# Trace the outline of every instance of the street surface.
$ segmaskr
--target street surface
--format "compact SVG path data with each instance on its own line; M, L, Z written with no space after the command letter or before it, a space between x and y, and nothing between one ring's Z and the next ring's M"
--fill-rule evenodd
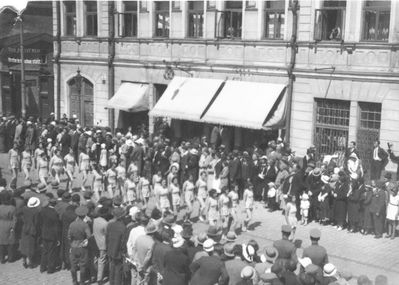
M356 284L355 278L363 274L367 275L372 281L378 275L387 275L390 285L395 285L399 284L399 237L393 240L389 239L376 239L372 236L364 236L358 233L349 233L345 231L338 231L331 226L322 226L313 223L306 226L299 225L296 232L296 239L302 240L302 248L298 252L298 257L302 257L302 249L310 244L309 235L309 230L314 227L318 227L322 233L320 244L326 247L329 256L330 262L337 266L338 271L351 272L354 277L350 283ZM23 269L21 260L11 264L0 265L0 285L8 285L27 284L31 285L64 284L71 284L71 278L69 272L65 271L61 271L50 275L46 273L41 274L38 268L32 269ZM255 230L240 234L237 242L244 243L250 239L255 239L259 244L261 248L272 245L273 241L281 237L280 229L285 220L280 211L271 213L264 209L262 204L256 203L252 222ZM9 182L10 174L7 165L7 154L0 154L0 165L3 169L3 175ZM197 222L194 226L194 235L202 231L206 231L207 225ZM21 185L23 178L20 176L18 185ZM78 173L79 178L76 186L80 186L80 176ZM198 211L198 204L195 209Z

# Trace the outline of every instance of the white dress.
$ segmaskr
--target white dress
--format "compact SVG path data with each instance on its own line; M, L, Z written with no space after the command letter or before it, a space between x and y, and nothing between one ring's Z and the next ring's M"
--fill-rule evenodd
M180 205L180 190L178 186L176 186L172 183L170 186L170 188L172 196L172 204L175 205Z
M399 195L398 193L395 197L391 194L390 193L389 202L387 206L387 214L386 218L393 221L397 220L397 218L396 216L398 212L399 204Z

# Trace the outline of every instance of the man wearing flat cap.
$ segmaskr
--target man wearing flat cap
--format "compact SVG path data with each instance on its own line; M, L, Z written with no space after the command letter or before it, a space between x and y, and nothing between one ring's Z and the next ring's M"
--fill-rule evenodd
M88 261L88 250L87 246L89 237L91 236L91 232L88 224L84 220L84 219L88 213L88 210L86 206L80 206L76 208L75 213L77 216L76 220L71 223L69 227L68 233L68 237L70 244L71 249L70 254L70 259L72 280L74 285L78 285L77 278L77 270L81 271L80 272L80 283L84 283L87 279L86 272L89 266Z
M304 257L308 257L311 259L312 263L323 269L324 265L328 263L328 257L326 249L318 244L319 241L321 236L321 231L315 228L310 230L310 234L311 246L308 247L304 249L303 254L303 259Z
M290 260L297 261L296 247L295 246L289 239L289 238L291 234L292 230L291 226L287 225L283 225L281 229L282 233L282 239L274 242L273 245L277 250L278 252L278 260L284 260L282 261L287 262Z

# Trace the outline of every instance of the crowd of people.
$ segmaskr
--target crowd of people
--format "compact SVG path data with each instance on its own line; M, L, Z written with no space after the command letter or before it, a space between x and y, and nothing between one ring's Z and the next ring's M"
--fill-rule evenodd
M294 240L298 223L305 225L311 222L335 225L338 230L374 234L376 238L395 238L399 209L398 185L389 174L382 171L388 158L396 159L392 151L385 152L376 140L368 181L354 141L344 154L316 157L316 147L310 147L305 157L297 157L283 140L270 141L265 149L255 145L245 149L234 149L230 144L222 144L215 126L210 138L206 137L176 141L162 127L151 139L144 130L112 133L108 128L82 127L76 116L55 121L54 115L43 123L32 118L3 120L0 125L0 139L9 150L9 166L12 176L10 181L0 178L0 259L2 263L12 262L21 257L25 268L40 266L40 272L52 273L62 268L71 270L73 284L95 281L102 285L106 276L111 284L274 284L344 284L349 277L339 273L333 264L329 263L326 250L317 244L321 234L317 228L310 231L312 246L306 249L302 258L297 258ZM252 217L254 206L259 200L270 212L281 210L287 223L282 226L282 240L275 242L273 247L260 249L255 239L243 244L236 243L237 233L253 230ZM193 235L193 223L198 221L209 224L208 232ZM371 284L367 277L358 278L358 284Z

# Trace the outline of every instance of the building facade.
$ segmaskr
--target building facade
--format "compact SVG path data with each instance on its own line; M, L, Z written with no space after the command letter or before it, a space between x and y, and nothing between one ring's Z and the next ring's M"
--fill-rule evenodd
M290 143L297 154L303 154L311 144L315 144L321 153L332 153L343 148L352 140L357 141L360 152L365 154L370 152L373 139L380 139L383 146L389 141L399 146L399 131L396 127L399 119L399 1L359 1L299 0L298 18L293 16L292 6L295 1L275 1L71 1L53 2L53 30L57 40L54 47L56 62L54 66L56 96L59 103L55 106L58 113L81 114L81 120L92 125L117 126L123 115L121 111L106 109L107 103L123 82L149 83L149 110L154 106L173 76L225 79L259 82L289 84L289 71L292 64L291 48L295 48L296 62L293 70L292 99L290 106ZM84 81L76 88L77 69ZM293 43L293 27L297 27L297 36ZM153 118L149 117L149 125L153 125Z

